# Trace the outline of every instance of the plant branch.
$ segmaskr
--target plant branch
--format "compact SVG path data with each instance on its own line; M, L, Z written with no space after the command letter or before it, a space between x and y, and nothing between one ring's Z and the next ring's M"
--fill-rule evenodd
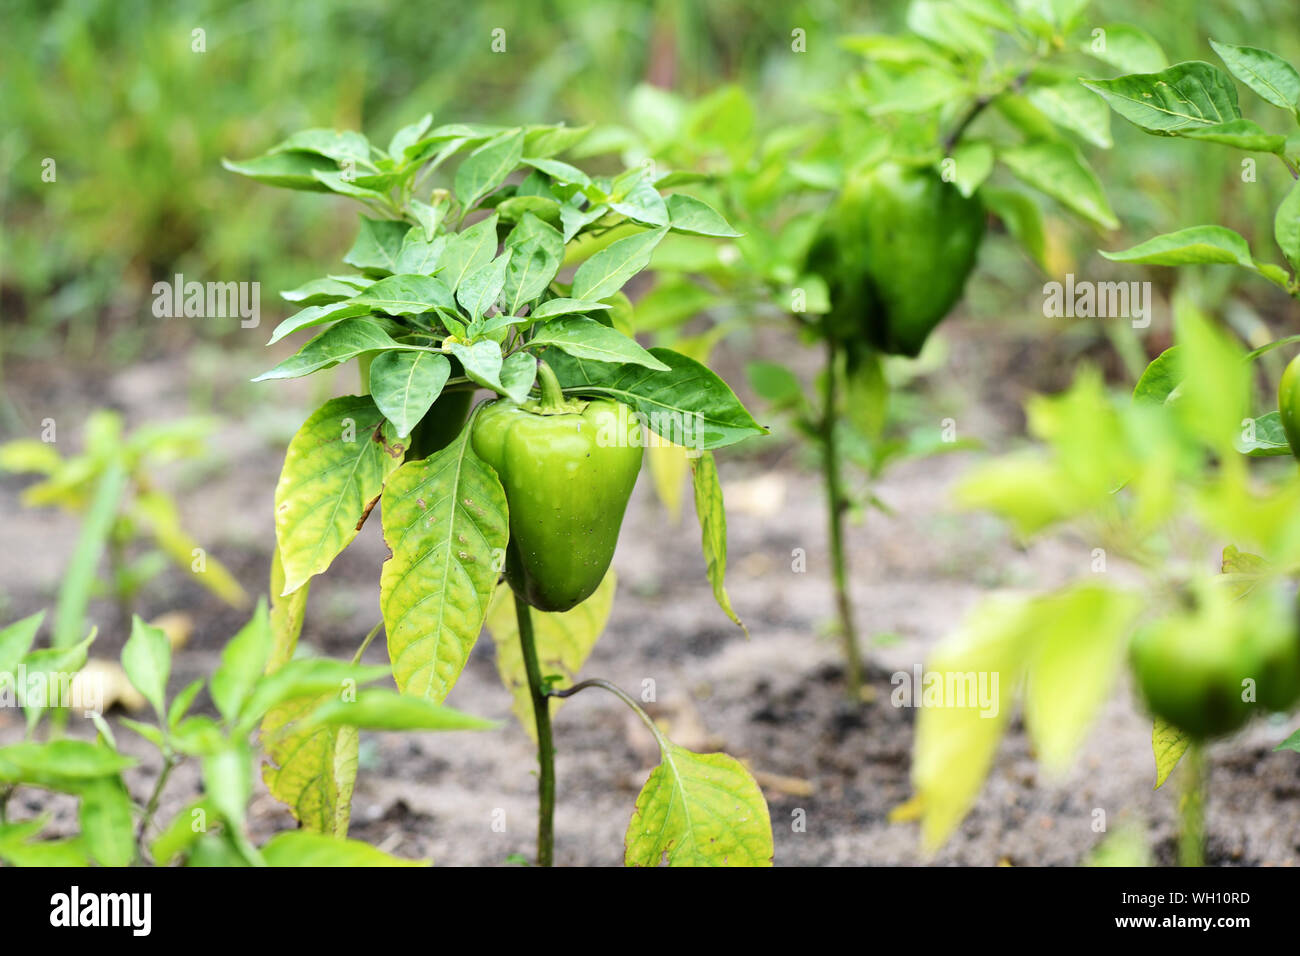
M537 737L539 772L539 800L537 864L547 867L553 866L554 848L553 822L555 797L554 750L548 697L542 679L536 648L530 606L517 595L513 595L522 654L530 690Z
M943 154L948 156L973 122L991 105L1008 92L1018 91L1028 79L1034 66L1032 62L1012 79L994 91L980 95L975 99L954 128L943 140Z
M600 678L585 680L566 689L550 691L548 696L563 699L570 697L585 689L592 688L600 688L614 695L635 712L652 733L661 749L665 748L669 742L648 714L633 697L611 682Z
M161 796L171 772L179 761L170 754L164 754L164 762L158 778L144 809L138 828L136 838L137 844L143 853L145 835L159 804Z
M829 525L829 540L834 588L846 664L846 692L854 702L861 702L862 667L847 580L847 563L844 544L844 515L846 504L842 490L838 442L836 431L838 404L838 369L840 351L834 339L829 336L826 340L827 358L823 387L821 416L818 426L818 438L823 458L823 479L826 493Z

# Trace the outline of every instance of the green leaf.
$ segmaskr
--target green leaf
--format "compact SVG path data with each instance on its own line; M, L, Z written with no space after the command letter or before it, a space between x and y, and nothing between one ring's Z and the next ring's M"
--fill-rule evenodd
M1095 586L1080 586L1042 599L1035 611L1045 623L1031 638L1025 701L1026 723L1037 754L1047 768L1057 771L1065 769L1104 701L1108 698L1122 665L1130 627L1143 604L1135 595Z
M1200 126L1215 126L1241 117L1236 89L1225 73L1211 64L1200 61L1190 61L1178 64L1157 73L1125 75L1111 79L1089 79L1080 81L1104 98L1117 113L1141 129L1156 135L1176 135L1184 129Z
M556 298L544 302L533 311L528 318L535 321L551 320L557 316L612 309L610 304L597 301L567 298Z
M314 170L312 175L334 193L362 200L382 201L386 198L384 190L372 188L361 183L355 173L345 174L339 171L330 171Z
M315 153L338 162L353 161L369 165L370 145L364 134L351 130L340 131L324 128L313 128L296 132L270 150L271 155L286 152L304 152Z
M1110 252L1100 251L1104 257L1113 261L1168 266L1220 263L1253 267L1253 261L1246 240L1231 229L1215 225L1192 227L1156 237L1125 250Z
M309 306L282 321L277 326L267 344L272 345L289 335L304 328L312 327L359 316L368 315L371 311L369 306L350 301Z
M1028 185L1055 199L1068 209L1103 228L1118 228L1118 222L1104 194L1100 183L1092 169L1074 148L1063 142L1038 142L1008 149L1000 153L999 157L1015 175Z
M433 276L413 274L397 274L378 281L354 299L354 303L394 316L413 316L443 308L454 311L455 303L451 291L443 280Z
M738 237L742 235L731 226L722 215L706 203L689 195L674 193L665 198L670 228L675 232L704 236L729 237Z
M30 649L45 617L45 611L41 611L0 629L0 674L12 674L17 668L20 662Z
M498 217L495 212L447 240L438 267L438 274L452 290L457 289L465 276L488 263L495 257L497 250L497 227Z
M303 191L328 192L329 188L314 177L316 171L337 171L337 163L314 153L306 152L280 152L242 161L222 160L222 166L229 171L248 177L266 185Z
M247 804L252 794L252 756L246 744L231 745L203 758L201 763L204 792L217 812L234 828L239 828L244 820Z
M753 418L726 384L705 366L677 352L664 348L651 348L649 354L670 367L671 372L662 372L631 364L615 365L574 358L551 348L542 356L549 363L567 392L607 395L628 405L647 418L646 424L653 431L672 442L697 450L711 450L767 433Z
M64 569L57 597L53 625L52 645L56 648L65 648L75 643L86 630L86 613L99 564L120 509L128 478L126 466L119 454L114 453L110 461L105 464L96 481L89 507L81 515L81 528L72 559Z
M1125 73L1155 73L1167 68L1169 62L1159 44L1146 31L1128 24L1117 23L1105 25L1100 36L1094 36L1083 44L1083 51Z
M636 866L771 866L774 850L768 807L756 782L742 764L724 753L697 754L666 741L661 746L661 762L651 773L639 796L625 837L625 865Z
M431 113L425 113L420 119L413 123L399 129L390 140L387 150L389 156L400 164L405 161L405 150L421 140L432 123L433 118Z
M520 164L524 139L523 129L507 130L478 147L463 161L456 171L453 188L456 196L466 210L472 209L486 195L504 182L508 175Z
M542 674L559 678L553 685L556 689L572 686L604 629L611 611L617 584L615 572L610 569L594 592L583 602L566 612L545 612L531 609L535 645ZM512 697L512 709L524 731L535 741L536 729L531 693L521 651L513 593L508 584L503 582L497 587L487 613L485 622L495 644L497 668L502 682ZM551 714L555 714L564 702L562 698L550 698Z
M458 285L456 291L456 298L463 310L469 315L471 322L479 320L497 301L500 296L506 280L506 273L512 257L512 250L507 249L504 253L466 275Z
M445 235L430 236L422 229L411 229L405 236L395 264L394 270L396 274L427 276L432 275L438 268L442 254L449 237Z
M295 289L281 292L281 299L306 306L326 305L349 299L356 294L356 287L340 280L330 277L312 280ZM368 285L370 280L363 280Z
M999 218L1029 256L1031 260L1047 272L1046 243L1042 212L1037 203L1022 192L985 186L980 191L980 197L988 209Z
M441 702L455 683L480 632L498 576L497 556L503 553L508 540L508 515L505 494L495 473L474 454L465 428L449 446L422 461L408 462L390 478L384 490L382 508L384 539L393 555L383 564L380 598L393 674L400 692Z
M388 690L372 689L360 692L354 700L332 699L317 709L306 719L309 725L347 726L370 731L429 731L494 729L497 724L433 702L424 698L401 694Z
M500 393L504 392L504 386L500 380L503 360L500 346L495 342L488 340L481 340L469 345L453 341L449 346L453 354L460 362L466 375L470 380Z
M528 345L550 346L578 358L610 363L628 363L662 371L670 371L669 367L639 345L636 341L597 321L581 316L572 315L552 320L540 327Z
M506 248L512 252L504 284L504 313L514 315L527 303L532 301L544 293L554 279L563 258L564 240L559 232L530 213L525 215L506 240Z
M1272 411L1250 420L1249 433L1243 427L1243 433L1236 444L1237 450L1244 454L1254 457L1288 456L1292 454L1292 450L1282 425L1279 412Z
M150 852L156 866L167 866L178 856L189 851L207 831L207 817L215 812L208 801L201 799L189 804L176 815L162 832L154 840L150 847Z
M1251 120L1238 119L1211 126L1191 128L1180 131L1179 135L1184 138L1215 143L1250 151L1279 153L1285 148L1285 137L1268 133Z
M357 268L380 275L389 275L398 271L397 264L406 234L411 228L410 223L394 220L374 220L362 215L360 231L353 245L344 258L344 262Z
M294 592L316 574L325 570L336 556L352 540L380 494L386 478L400 465L406 448L397 440L395 432L369 396L351 396L329 400L309 418L290 442L275 496L276 538L286 577L283 595Z
M522 351L511 354L504 361L500 376L503 394L516 403L521 404L526 401L529 393L535 383L537 372L537 361L531 354Z
M607 206L597 203L592 203L585 210L571 204L564 205L561 209L562 236L566 244L585 227L603 217L609 210Z
M424 416L442 391L450 375L451 369L449 360L442 354L431 352L398 350L381 352L372 362L369 373L369 388L372 398L379 410L395 426L397 438L405 439Z
M592 130L592 126L571 127L563 125L530 126L526 131L524 147L524 156L543 159L568 151L585 139Z
M60 739L42 743L26 742L0 747L0 781L12 784L24 783L77 793L86 782L105 777L113 777L136 764L134 760L120 755L102 745L71 739Z
M1134 389L1133 398L1135 402L1144 403L1164 404L1182 381L1182 373L1178 366L1181 346L1172 346L1164 351L1147 366Z
M264 672L272 650L272 639L269 616L265 599L259 601L252 617L222 650L221 663L211 677L209 687L212 698L222 716L229 721L234 721Z
M1275 239L1293 269L1300 270L1300 186L1293 185L1287 195L1279 206L1275 215L1274 228Z
M133 615L131 635L121 651L121 663L130 683L153 707L161 721L165 712L165 692L171 664L171 647L164 630L145 623L138 615Z
M81 834L89 854L101 866L119 867L128 866L135 858L135 839L130 796L118 776L106 776L90 782L82 788L79 815Z
M169 708L166 721L167 728L174 728L184 719L198 694L205 685L205 679L200 677L191 682L175 696Z
M522 162L542 172L556 182L563 184L572 184L582 186L588 186L591 182L590 177L580 169L562 161L533 157L525 157Z
M1153 789L1159 789L1164 783L1190 745L1191 740L1185 733L1173 725L1157 717L1153 722L1152 745L1156 771L1156 781Z
M1293 66L1273 53L1258 48L1220 43L1210 39L1209 43L1232 74L1266 101L1295 115L1300 104L1300 75Z
M260 850L268 866L276 867L391 867L426 866L426 862L402 860L358 840L341 839L303 831L286 831L273 836Z
M302 658L292 660L258 680L243 709L235 732L250 728L276 705L302 698L319 698L325 695L339 696L354 693L357 687L388 676L387 667L360 665L323 658Z
M636 222L650 226L667 226L669 222L669 211L664 199L649 181L642 179L620 199L610 201L609 205L612 210Z
M918 706L911 775L916 794L911 804L920 810L924 846L932 850L938 848L962 820L980 790L1013 709L1014 690L1023 670L1025 639L1038 621L1032 599L997 596L983 600L966 618L958 630L943 640L926 661L926 673L987 675L988 708L964 700L965 706L922 706L908 694L902 703ZM910 688L910 684L895 688L896 695ZM993 679L997 678L996 697L992 696Z
M995 159L994 150L989 142L981 140L964 140L955 147L952 157L953 174L952 181L964 197L971 197L992 172Z
M431 244L435 241L435 234L439 225L444 219L450 206L446 201L434 206L414 198L408 202L408 207L417 220L421 228L425 242Z
M366 352L390 349L417 349L421 346L401 344L392 339L381 324L368 318L351 318L344 320L308 341L298 352L251 380L255 382L301 377L340 364Z
M701 530L703 554L706 560L707 574L716 601L725 614L748 635L747 629L732 607L725 585L725 575L727 559L726 519L722 493L713 456L709 451L690 459L696 511Z
M1110 148L1112 144L1110 129L1110 112L1105 103L1075 82L1070 82L1043 86L1032 86L1026 94L1029 101L1058 126L1076 133L1089 143L1104 149Z
M74 674L86 665L88 648L95 638L96 632L93 628L91 633L79 643L66 647L57 647L30 652L22 661L30 678L34 674L45 674L53 681L63 675ZM29 700L23 704L29 728L33 727L48 708L44 705L35 703Z
M605 299L617 292L630 278L648 265L654 249L666 234L666 228L659 228L620 239L594 255L580 266L575 273L571 296L580 299Z

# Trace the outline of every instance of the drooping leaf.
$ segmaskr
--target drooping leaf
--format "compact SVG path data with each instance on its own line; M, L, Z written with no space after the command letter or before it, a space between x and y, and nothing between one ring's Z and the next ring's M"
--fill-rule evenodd
M380 596L393 672L399 691L441 702L456 681L481 630L497 577L497 555L504 552L508 538L508 515L505 496L495 472L474 454L466 428L450 445L424 460L407 463L387 481L382 506L384 537L393 555L383 565Z
M1169 266L1221 263L1252 267L1253 259L1245 239L1233 230L1217 225L1192 227L1152 238L1129 249L1110 252L1102 250L1101 254L1112 261Z
M1095 173L1075 148L1063 142L1036 142L1002 151L998 156L1016 176L1027 184L1049 196L1080 216L1104 228L1118 228L1118 223Z
M703 553L706 560L707 573L716 602L726 615L748 635L747 629L734 610L725 586L727 555L726 519L721 488L713 455L706 451L690 459L696 511L701 531Z

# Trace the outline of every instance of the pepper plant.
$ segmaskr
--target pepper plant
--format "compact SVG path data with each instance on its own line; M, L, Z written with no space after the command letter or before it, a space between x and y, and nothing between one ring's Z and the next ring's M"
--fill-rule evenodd
M295 378L356 359L361 377L361 393L330 400L312 414L290 443L275 498L277 549L273 590L294 627L301 623L309 583L352 540L377 502L390 555L380 574L380 601L393 677L400 693L440 703L453 688L487 619L492 624L502 676L539 748L538 864L553 863L554 755L551 716L560 699L596 685L612 692L641 715L661 746L662 762L643 787L627 834L625 858L629 865L764 865L771 861L772 841L766 805L750 774L731 756L693 754L668 742L631 696L602 680L572 682L604 625L615 584L609 565L641 459L645 431L689 449L709 579L722 609L738 623L725 589L725 517L712 450L765 433L717 375L687 355L667 348L645 349L634 340L635 311L622 291L669 233L708 236L735 234L719 212L640 167L596 177L557 157L581 141L588 130L553 126L434 125L427 115L378 148L359 133L311 130L295 134L263 156L227 167L273 186L342 194L366 206L357 239L344 259L354 272L328 275L284 295L303 308L276 328L271 343L302 329L329 326L258 380ZM337 780L303 821L328 830L342 814L347 780ZM340 772L336 741L325 743L319 760L325 777ZM504 601L514 603L514 617L489 614ZM497 397L471 409L479 389ZM455 173L439 178L454 157Z
M168 561L194 573L197 581L227 603L241 608L249 598L227 568L207 553L183 527L177 502L157 480L158 469L171 461L201 453L212 422L194 417L146 425L126 434L119 414L99 409L86 418L82 453L65 457L58 452L53 422L47 422L43 438L18 438L0 446L0 471L41 475L43 479L24 488L21 501L29 507L56 507L77 516L82 522L75 553L60 585L52 636L57 647L73 646L83 633L88 604L97 591L109 594L117 605L122 630L129 630L135 600L142 588L159 574ZM150 541L157 549L138 552L141 541ZM98 576L105 553L108 558L107 575Z
M42 611L0 629L0 699L23 708L26 718L25 740L0 747L0 862L22 866L126 866L136 864L207 866L418 866L343 835L297 830L278 833L257 847L248 836L246 808L252 795L259 723L264 746L283 746L265 726L267 716L304 700L313 701L296 727L280 729L303 739L324 732L357 734L359 729L419 731L485 729L493 724L437 704L366 686L387 676L388 668L315 658L291 659L263 600L246 626L228 642L210 679L198 678L173 695L167 693L172 661L167 634L135 616L120 658L126 676L154 711L155 722L121 718L121 725L157 749L159 766L143 802L132 795L122 774L139 763L119 748L114 729L98 709L93 689L79 682L96 629L73 646L32 649L46 615ZM30 788L71 795L79 800L76 833L52 836L49 815L17 819L7 812L15 791ZM160 827L156 816L174 769L189 760L201 767L202 792ZM61 727L84 715L94 721L95 740L64 737ZM191 712L205 685L216 708L217 718ZM51 721L43 741L39 736L44 716L63 718Z
M933 658L929 667L943 673L982 664L1009 677L1026 674L1027 725L1043 757L1059 764L1066 759L1105 693L1116 661L1127 655L1144 701L1154 718L1152 742L1158 788L1184 760L1179 860L1195 866L1204 860L1205 741L1233 733L1256 714L1292 711L1300 697L1300 639L1293 587L1300 568L1297 472L1248 467L1249 459L1293 455L1300 447L1300 359L1293 360L1278 383L1277 409L1254 415L1260 356L1300 340L1290 335L1247 351L1181 295L1175 298L1178 341L1149 364L1126 404L1105 399L1095 378L1084 378L1062 399L1036 401L1029 417L1044 450L991 463L964 481L960 493L966 503L1003 513L1025 536L1067 523L1089 526L1092 539L1141 568L1148 582L1146 610L1130 591L1092 585L979 610ZM1156 72L1082 81L1125 118L1147 132L1275 156L1293 180L1300 172L1295 140L1243 117L1232 77L1209 62L1190 61ZM918 795L899 815L921 815L928 841L935 844L961 819L989 764L1003 722L981 722L969 713L924 711L918 727L914 774ZM1295 274L1256 251L1234 230L1212 223L1158 236L1123 251L1102 253L1117 262L1176 267L1217 264L1241 267L1300 298ZM1230 74L1295 122L1300 118L1300 71L1266 50L1211 42ZM1274 237L1292 271L1300 266L1300 186L1291 185L1278 207ZM1221 549L1220 576L1208 577L1200 570L1207 549ZM1277 749L1300 749L1299 731Z
M831 571L850 696L859 697L862 669L845 552L845 515L864 506L888 510L868 485L898 460L968 445L954 428L901 429L897 410L891 422L890 395L935 360L915 361L934 328L953 310L974 267L991 216L1044 272L1049 270L1048 225L1060 211L1096 230L1114 228L1118 223L1083 149L1111 146L1109 114L1076 82L1082 63L1099 61L1124 69L1161 68L1167 62L1157 43L1136 26L1088 22L1086 2L987 2L920 0L909 5L906 32L846 37L841 43L862 55L864 68L817 102L817 114L766 126L745 91L729 87L689 106L670 92L643 87L632 100L631 129L604 134L601 143L622 149L628 162L648 161L689 182L741 231L723 251L688 236L668 237L654 253L656 284L644 298L639 320L670 342L705 307L717 316L715 329L686 340L700 350L759 316L790 319L804 341L825 351L817 388L809 390L780 363L756 362L750 368L752 384L818 450L827 499ZM859 465L869 484L860 492L846 483L845 462Z

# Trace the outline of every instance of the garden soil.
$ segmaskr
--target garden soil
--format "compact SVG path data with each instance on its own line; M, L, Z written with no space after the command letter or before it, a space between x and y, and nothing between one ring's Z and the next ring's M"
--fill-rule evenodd
M936 854L923 853L916 823L890 821L890 812L913 796L908 774L916 711L891 705L892 674L911 671L980 599L995 589L1047 587L1093 573L1090 543L1066 538L1019 548L996 520L953 510L949 489L981 453L966 450L899 465L874 487L891 512L868 511L848 531L852 594L869 668L869 702L849 705L832 620L823 500L817 475L793 445L777 437L718 457L728 508L728 589L750 637L726 619L711 596L688 491L680 521L672 522L644 474L630 505L614 564L620 580L614 612L582 675L606 677L637 695L653 687L651 711L675 742L698 751L723 750L743 760L759 780L771 809L777 865L1077 865L1111 832L1136 827L1156 863L1173 862L1177 775L1155 792L1149 727L1122 678L1070 770L1052 778L1036 763L1019 719L1014 717L984 789L955 835ZM536 763L530 740L514 719L496 671L492 640L480 640L448 704L503 723L496 732L363 735L351 833L396 854L446 865L507 865L535 850ZM188 523L254 594L262 592L272 543L271 501L284 441L322 394L304 386L240 385L267 362L251 351L205 369L226 423L213 442L214 462L173 473ZM658 757L646 728L612 696L591 689L566 702L554 722L558 748L557 863L564 865L619 865L635 796ZM1210 750L1209 863L1232 865L1294 865L1300 861L1300 759L1272 749L1292 727L1264 720ZM1017 443L1019 401L1035 387L1023 363L996 368L995 359L1017 351L958 325L948 369L931 385L919 420L953 418L959 434L999 451ZM132 422L173 414L193 397L193 368L159 359L100 381L51 368L15 384L24 420L51 416L77 448L80 419L95 404L120 408ZM0 549L0 584L6 621L53 604L53 592L75 542L75 521L18 505L23 479L0 478L0 506L8 517ZM327 574L313 583L303 643L318 653L349 657L378 617L378 569L386 554L376 514ZM170 689L211 673L243 614L220 606L181 572L171 571L145 595L145 616L181 610L193 619L194 635L177 657ZM26 789L10 805L17 818L53 809L56 829L75 825L74 803ZM725 378L743 382L743 355L803 354L781 339L744 343L719 356ZM295 822L259 785L249 824L259 840ZM159 817L165 821L197 793L198 769L186 763L173 774ZM144 760L127 780L142 801L157 769L148 749L119 724L121 747ZM92 608L102 630L97 655L115 658L125 635L110 605ZM21 737L21 713L0 710L0 744ZM384 661L379 641L366 660Z

